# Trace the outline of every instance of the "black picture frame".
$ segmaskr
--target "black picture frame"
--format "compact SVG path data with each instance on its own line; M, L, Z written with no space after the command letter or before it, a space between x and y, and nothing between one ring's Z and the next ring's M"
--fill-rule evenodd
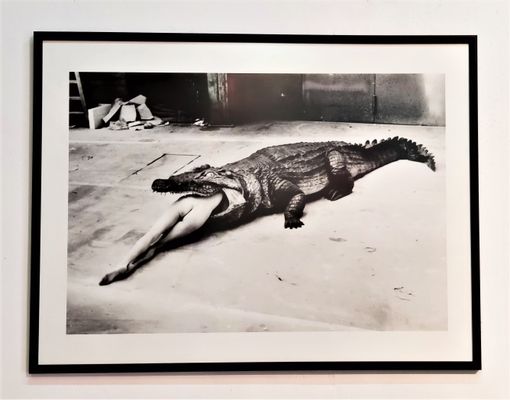
M477 37L457 35L439 36L410 36L406 35L384 36L335 36L301 35L223 34L85 32L35 32L33 42L33 124L32 147L32 201L31 234L30 309L29 351L28 370L29 374L106 373L195 372L288 371L377 371L381 372L400 371L458 371L473 372L481 369L480 285L479 245L478 166L478 141L477 68ZM43 136L43 75L47 72L43 69L44 43L59 42L132 42L141 43L168 42L191 43L197 42L208 43L313 44L386 45L466 45L469 53L469 124L470 240L471 263L470 268L471 290L471 325L472 356L470 360L456 361L333 361L307 360L302 362L270 361L183 363L178 362L160 363L151 362L137 363L100 363L42 364L39 359L40 337L40 319L45 317L40 314L41 248L47 238L41 237L41 187Z

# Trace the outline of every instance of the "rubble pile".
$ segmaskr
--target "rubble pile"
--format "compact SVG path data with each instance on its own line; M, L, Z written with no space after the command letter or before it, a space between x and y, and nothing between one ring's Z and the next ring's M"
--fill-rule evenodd
M146 97L140 94L128 101L124 101L118 97L112 104L104 104L88 110L89 122L90 129L96 129L107 124L109 129L116 130L134 129L135 130L150 129L156 126L169 124L166 122L165 124L161 118L154 116L146 104Z

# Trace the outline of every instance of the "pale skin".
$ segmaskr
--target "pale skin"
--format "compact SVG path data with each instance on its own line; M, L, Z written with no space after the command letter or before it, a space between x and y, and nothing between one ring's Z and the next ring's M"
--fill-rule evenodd
M104 276L99 285L106 285L126 277L142 264L152 258L163 246L176 239L186 236L202 227L209 218L214 209L220 204L223 196L221 192L208 197L189 196L181 198L171 205L152 226L147 233L140 238L133 246L120 263L120 268Z

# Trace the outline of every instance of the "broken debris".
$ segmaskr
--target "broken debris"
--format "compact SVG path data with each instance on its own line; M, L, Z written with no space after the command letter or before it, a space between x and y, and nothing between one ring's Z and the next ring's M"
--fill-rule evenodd
M137 117L137 114L135 106L131 104L123 104L120 110L120 115L119 120L123 120L126 122L131 122L136 121Z
M146 101L146 97L145 96L140 94L136 96L127 102L129 104L134 104L140 106L140 105L144 105Z
M156 126L162 125L163 123L163 122L160 118L156 117L153 120L145 122L143 127L145 128L143 129L151 129Z
M139 94L128 101L124 101L120 98L116 98L112 104L104 104L88 110L89 116L89 124L91 129L96 129L103 124L108 124L109 128L113 130L123 130L131 128L135 128L135 130L140 130L142 125L144 129L150 129L156 126L162 125L163 121L159 118L154 116L149 108L146 104L146 96Z
M128 124L123 120L119 120L117 121L111 121L109 127L109 129L114 130L124 130L128 129Z
M148 107L144 104L140 104L142 105L138 105L137 108L136 108L141 120L150 120L154 118L153 114L152 113Z
M95 129L99 128L102 124L103 118L107 117L106 116L110 111L113 105L109 104L105 104L107 105L100 105L97 107L92 108L88 110L88 114L89 128L91 129Z
M120 98L116 98L113 103L110 110L106 116L104 118L103 116L103 121L105 124L109 122L119 111L122 105L123 104L121 99Z
M128 127L131 128L137 126L142 125L145 123L142 121L135 121L128 123Z
M89 124L91 129L95 129L105 125L114 130L120 130L131 129L137 131L145 129L152 129L157 126L166 126L170 125L170 121L182 119L180 115L181 111L178 110L176 117L165 118L166 122L153 114L146 103L147 99L145 95L140 94L127 101L117 97L112 104L101 104L97 107L89 109ZM223 127L232 127L232 125L218 125L212 126L207 122L205 118L196 118L192 124L200 128L200 130L214 130ZM182 126L188 126L188 123Z

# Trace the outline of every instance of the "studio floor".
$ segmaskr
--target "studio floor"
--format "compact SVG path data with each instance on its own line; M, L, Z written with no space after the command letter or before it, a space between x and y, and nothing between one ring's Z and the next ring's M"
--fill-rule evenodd
M127 333L305 331L362 329L373 330L443 330L447 328L447 310L444 127L432 127L313 122L280 122L249 125L205 131L195 126L167 126L138 131L122 131L75 129L70 130L67 332L72 333ZM401 135L423 144L436 155L437 169L435 173L422 164L406 161L392 163L356 181L353 194L334 202L322 199L307 204L301 230L283 229L283 214L265 216L231 230L213 233L199 241L158 255L128 279L105 286L97 285L102 276L116 268L125 253L177 197L157 195L150 190L151 181L206 163L217 166L240 159L265 146L301 141L341 140L355 143Z

